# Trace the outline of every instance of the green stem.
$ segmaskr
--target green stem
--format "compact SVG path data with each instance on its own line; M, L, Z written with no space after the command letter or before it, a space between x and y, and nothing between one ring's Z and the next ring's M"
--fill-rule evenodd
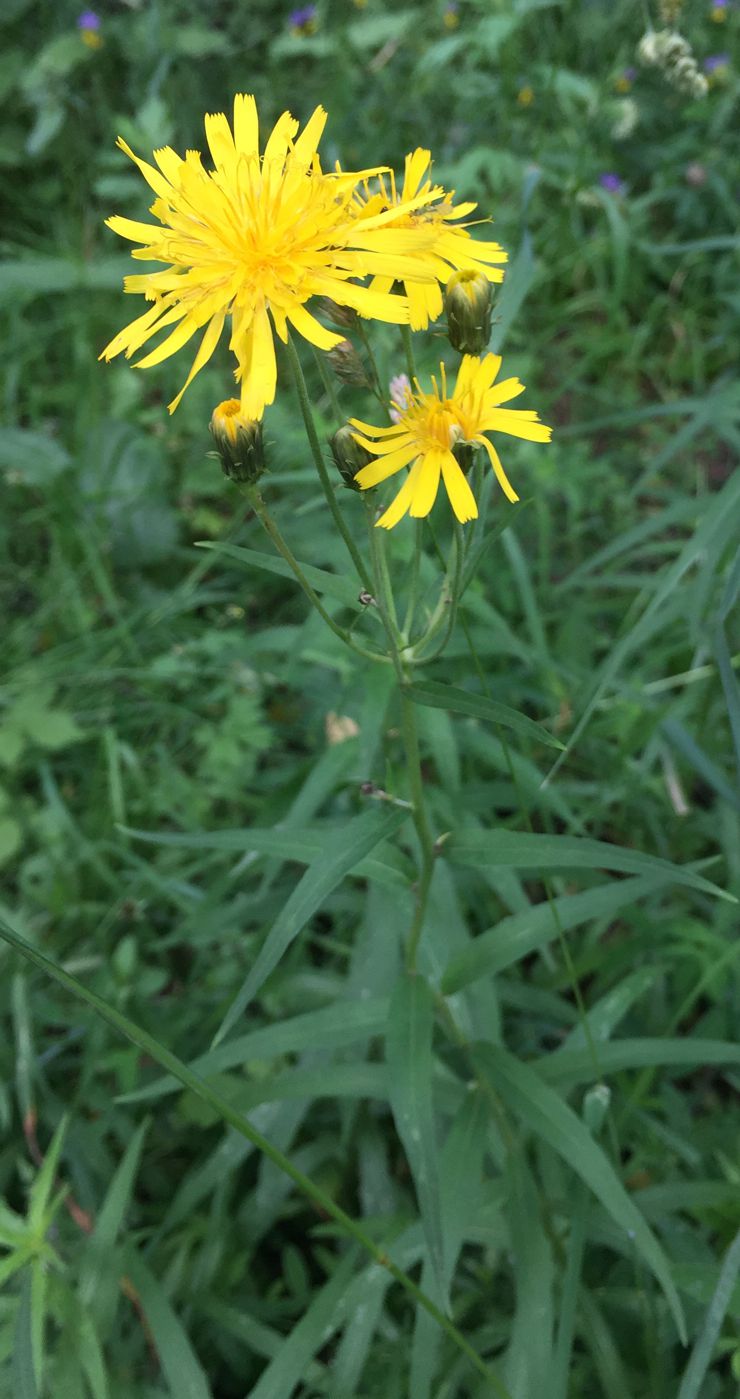
M404 644L408 643L413 626L417 605L417 595L422 547L423 523L420 519L415 522L414 537L414 547L408 601L402 631L402 636Z
M369 650L353 640L348 631L335 622L326 610L302 570L271 516L266 506L258 487L245 485L243 489L244 493L277 551L288 565L308 599L334 634L352 649L365 658L388 664L391 658L380 652Z
M314 358L323 384L331 404L333 412L338 428L344 425L346 415L344 415L340 406L334 379L327 369L325 359L318 350L314 348Z
M407 373L411 382L412 386L417 378L411 328L407 325L401 325L401 333L406 361Z
M455 530L450 560L448 564L438 603L424 635L415 642L413 650L413 664L426 664L436 659L446 648L455 625L461 590L461 582L464 554L462 526L455 520ZM446 616L446 625L441 641L433 651L423 656L419 654L432 639L444 623Z
M335 523L351 557L358 574L365 588L370 588L370 577L366 567L340 511L324 459L314 420L306 383L298 354L290 334L287 343L288 356L295 383L308 440L323 490Z
M414 702L401 689L401 702L402 735L406 758L410 791L413 804L413 818L421 848L421 869L415 892L415 910L406 950L406 961L409 972L415 972L419 940L423 929L435 860L435 844L428 818L421 767L415 707Z
M423 1291L389 1256L386 1250L377 1244L354 1219L338 1206L327 1192L302 1172L240 1113L204 1080L151 1035L108 1004L31 945L0 917L0 936L16 951L91 1008L105 1021L196 1095L294 1182L298 1189L366 1251L377 1265L385 1268L419 1306L425 1309L502 1399L512 1399L508 1391L496 1373L488 1367L454 1324Z

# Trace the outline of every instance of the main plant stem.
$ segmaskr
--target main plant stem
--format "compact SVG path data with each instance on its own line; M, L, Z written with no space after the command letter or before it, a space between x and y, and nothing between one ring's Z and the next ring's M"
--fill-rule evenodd
M335 523L355 566L358 575L366 589L371 589L370 577L365 563L360 554L340 511L324 459L314 420L308 391L298 353L289 334L287 344L288 356L295 383L302 415L310 447L325 496Z
M376 598L385 629L398 683L401 708L401 733L404 749L413 817L421 850L421 861L419 875L415 888L415 908L406 948L407 969L412 972L416 970L417 952L427 910L435 857L435 843L428 816L421 765L415 704L406 691L410 678L404 663L404 642L399 630L385 551L383 532L375 527L372 506L367 502L367 518Z

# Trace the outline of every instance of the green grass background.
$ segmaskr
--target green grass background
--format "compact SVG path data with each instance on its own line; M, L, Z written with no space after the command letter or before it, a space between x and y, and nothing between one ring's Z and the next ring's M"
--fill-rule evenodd
M0 912L8 927L142 1031L134 1044L26 957L1 951L0 1394L17 1399L350 1399L451 1399L503 1392L515 1399L729 1399L740 1391L740 1156L737 905L714 891L740 893L738 632L738 256L740 7L687 3L678 21L698 57L729 55L704 101L689 101L645 68L618 90L647 21L629 0L460 0L451 28L444 4L318 3L315 33L293 34L286 3L101 0L100 48L81 42L76 4L3 0L1 194L4 215L0 266L3 676L0 692ZM425 784L436 831L453 833L438 864L418 980L401 975L401 945L411 919L414 842L410 827L372 827L372 849L358 866L349 846L374 820L362 782L404 795L398 716L384 672L349 657L287 580L195 542L267 548L209 452L208 416L232 384L224 347L170 419L164 407L186 375L187 354L143 374L96 356L136 307L120 290L130 260L102 220L113 211L143 217L146 188L113 143L120 133L145 157L155 145L202 146L202 113L228 109L235 90L256 93L265 131L287 105L303 120L319 101L329 109L325 163L401 165L406 150L429 144L438 177L478 204L512 257L491 341L555 433L548 449L510 442L503 461L524 502L513 510L492 493L477 568L448 651L423 678L491 696L539 721L569 747L564 760L538 740L444 708L419 707ZM267 417L268 495L299 559L344 577L350 572L310 466L284 364L278 401ZM444 1328L243 1134L243 1115L416 1282L500 1377L492 1386ZM212 1057L200 1062L287 900L300 932ZM158 1045L201 1068L208 1091L160 1079ZM404 369L397 333L383 326L373 338L386 375ZM393 576L404 576L413 536L403 524L390 537ZM331 407L310 356L305 360L323 433L332 430ZM425 370L450 353L438 327L417 346ZM358 733L339 745L327 742L327 715L350 716ZM340 506L360 530L361 505L345 491ZM433 606L438 581L432 555L423 579ZM621 857L582 844L584 838L622 847ZM440 501L433 524L444 540L448 510ZM315 891L332 859L341 874ZM341 389L347 413L362 400Z

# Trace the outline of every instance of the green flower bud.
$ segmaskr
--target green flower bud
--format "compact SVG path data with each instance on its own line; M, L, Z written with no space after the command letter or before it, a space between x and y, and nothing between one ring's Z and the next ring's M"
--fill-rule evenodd
M363 364L353 344L345 338L332 348L328 353L328 359L337 378L344 383L362 387L368 387L370 382Z
M470 269L453 273L446 284L444 302L448 328L448 337L453 348L462 354L478 355L487 347L491 330L491 285L482 273Z
M240 400L229 399L216 406L211 417L210 426L225 475L233 481L254 484L265 470L261 422L249 420L242 415Z
M371 456L356 440L351 428L346 425L336 431L330 439L329 443L334 461L345 485L349 488L357 491L361 490L354 480L357 473L372 460Z

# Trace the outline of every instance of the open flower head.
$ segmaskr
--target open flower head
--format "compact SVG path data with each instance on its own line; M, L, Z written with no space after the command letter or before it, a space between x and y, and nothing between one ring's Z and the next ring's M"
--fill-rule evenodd
M418 149L406 156L403 186L399 193L393 173L380 175L377 190L373 193L368 183L356 193L354 208L359 223L370 222L385 210L392 218L391 227L399 232L425 228L433 235L429 246L417 256L415 268L410 276L396 275L396 280L402 281L410 308L410 323L413 330L422 330L441 315L443 304L441 286L445 285L453 271L472 270L483 273L490 282L502 282L504 273L501 266L507 261L507 253L495 242L474 239L468 230L470 224L463 222L477 207L475 203L454 204L455 193L432 183L430 173L431 155L428 150ZM378 274L371 283L371 288L379 293L389 293L395 279L391 275Z
M371 488L407 467L411 468L398 494L376 524L389 530L408 512L416 519L430 514L442 478L456 517L462 524L477 517L478 510L470 485L455 455L455 448L467 445L484 447L501 488L509 501L518 501L488 433L503 433L536 442L550 441L551 429L540 421L536 412L502 407L525 390L515 377L495 383L502 357L489 353L482 359L468 355L462 359L454 388L448 393L445 368L440 364L441 383L432 378L433 392L423 392L416 381L414 394L403 403L394 404L400 418L392 427L377 427L351 419L357 442L377 458L357 472L356 480L362 489Z
M199 330L204 332L183 389L168 407L173 412L188 385L210 359L230 316L230 347L236 357L242 411L248 419L259 419L275 395L277 374L273 330L285 343L289 326L321 350L329 350L343 338L326 329L306 307L312 297L326 297L367 317L403 324L409 321L408 302L384 290L397 278L415 275L417 257L434 243L435 232L422 224L396 220L396 212L380 206L359 223L351 206L356 184L375 173L323 173L317 151L327 114L318 106L299 136L299 124L287 111L278 119L260 155L257 110L253 96L236 95L232 128L224 114L207 115L205 128L214 170L205 169L200 153L190 150L183 159L168 146L154 152L155 166L139 159L121 138L118 144L138 167L156 196L150 210L154 224L116 216L107 221L112 230L140 245L132 251L133 258L166 263L165 270L127 277L125 291L142 294L154 304L109 342L101 357L108 360L122 352L129 358L163 329L170 333L137 363L140 368L157 365L183 347ZM383 278L383 286L360 286L356 279Z

